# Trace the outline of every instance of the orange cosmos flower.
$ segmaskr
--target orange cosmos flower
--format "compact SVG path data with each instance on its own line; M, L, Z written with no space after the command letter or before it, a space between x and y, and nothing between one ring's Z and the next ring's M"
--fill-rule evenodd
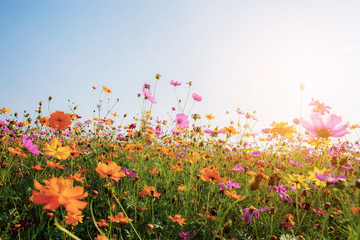
M210 113L211 114L209 114L205 116L208 120L212 120L216 117L214 116Z
M22 152L18 147L12 148L14 147L8 147L8 151L14 156L27 157L27 155Z
M74 226L78 225L79 222L82 223L84 215L74 214L73 214L70 212L68 212L63 221L68 225L70 225Z
M47 165L47 167L51 168L52 169L56 168L63 169L64 169L64 165L62 165L59 163L55 161L46 161Z
M71 179L79 182L84 183L84 181L85 177L81 177L81 174L77 173L76 174L68 176L68 177L65 178L67 179Z
M0 114L9 113L11 113L11 109L7 109L4 107L5 108L0 109Z
M172 166L171 170L177 172L183 171L183 169L176 165L174 166Z
M50 180L44 180L45 185L41 185L38 181L34 180L34 188L39 191L33 190L32 193L33 197L32 202L36 204L44 204L43 209L52 210L56 210L61 204L65 207L67 211L80 216L81 212L79 209L83 209L87 206L87 202L78 201L88 196L88 192L84 192L84 188L80 186L72 187L73 181L68 179L52 177Z
M122 227L123 226L132 221L134 220L131 219L126 217L123 212L119 212L118 214L113 217L112 216L108 216L108 217L111 221L119 223Z
M111 92L112 94L112 91L106 87L104 86L102 86L102 87L105 92L110 94Z
M234 127L230 125L229 127L225 127L220 130L224 131L228 136L231 136L239 133Z
M105 178L110 176L110 178L116 181L118 181L121 177L125 177L126 175L125 173L121 171L121 167L116 164L115 162L109 161L109 164L107 165L103 163L99 162L95 170L99 173L100 177Z
M214 220L216 220L216 217L215 216L211 216L208 212L204 212L206 213L204 214L197 213L199 214L196 214L204 218L208 218Z
M71 123L71 114L65 113L61 111L56 111L50 115L50 117L48 121L52 128L60 130L64 130L68 128Z
M105 219L101 219L101 221L100 222L96 222L96 223L99 227L108 226L110 225L106 222L106 220Z
M161 193L156 192L156 188L153 186L146 187L144 186L142 191L139 192L139 193L141 197L146 196L153 196L159 198L161 195Z
M228 191L225 191L225 195L230 198L234 198L238 200L241 199L242 195L237 195L236 191L234 191L234 190L230 192L231 191L226 190Z
M93 239L96 240L108 240L108 239L105 235L101 235L97 234L97 236Z
M225 177L221 178L219 172L212 166L210 166L205 168L201 170L200 171L201 175L201 179L204 181L211 181L213 183L218 182L223 183L227 183L227 178Z
M156 167L152 167L152 169L151 170L147 169L147 171L153 174L157 174L160 172L156 170Z
M185 223L185 218L181 218L181 215L176 215L173 217L169 216L169 217L173 222L177 222L180 226L184 226L182 225L187 223Z
M44 169L42 168L38 165L31 167L33 170L40 171Z
M40 124L44 126L47 126L48 128L49 124L49 117L46 116L40 119Z

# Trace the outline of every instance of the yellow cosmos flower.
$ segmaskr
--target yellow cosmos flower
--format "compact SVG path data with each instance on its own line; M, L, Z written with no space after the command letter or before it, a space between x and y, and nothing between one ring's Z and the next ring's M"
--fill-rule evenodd
M276 133L287 138L293 138L293 133L297 132L296 131L295 127L292 125L290 126L289 127L287 122L281 122L279 123L273 122L270 126L274 127L268 131L270 132L268 133Z
M306 182L307 178L306 178L302 175L288 175L288 177L284 177L284 178L287 182L291 184L298 189L301 189L303 186L305 189L309 189L307 184Z
M312 181L314 181L315 185L320 186L326 186L326 181L322 181L317 178L316 179L315 173L322 174L324 174L325 171L329 171L325 169L325 168L321 170L316 167L315 167L313 171L308 171L309 176L308 179Z
M42 150L46 151L43 153L48 156L52 156L60 160L64 160L68 158L70 155L70 147L68 146L63 147L61 143L57 138L53 138L50 143L51 144L45 144L45 148Z

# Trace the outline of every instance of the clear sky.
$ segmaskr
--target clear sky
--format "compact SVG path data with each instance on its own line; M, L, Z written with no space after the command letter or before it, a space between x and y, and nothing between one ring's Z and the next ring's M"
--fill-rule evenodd
M53 97L51 111L59 110L68 111L68 98L78 106L78 114L91 117L95 104L92 99L92 85L100 89L103 84L112 90L111 99L120 101L114 110L120 114L128 113L133 116L140 111L138 96L145 82L154 87L156 73L160 73L162 77L157 86L156 97L158 104L153 106L153 114L166 118L172 106L177 107L171 80L180 81L184 84L177 91L183 99L186 92L185 82L193 81L192 91L203 96L203 102L194 105L193 112L215 115L219 124L225 126L230 123L224 115L227 110L233 113L237 107L244 111L257 111L257 116L261 123L268 125L273 121L292 121L300 113L300 83L305 83L303 116L307 119L311 109L308 105L312 97L332 107L333 112L352 124L360 122L360 112L357 105L360 87L360 1L304 0L300 1L236 0L215 1L211 0L170 0L63 1L40 1L2 0L0 4L0 81L1 85L0 106L20 113L24 110L34 113L40 100L46 101L49 95Z

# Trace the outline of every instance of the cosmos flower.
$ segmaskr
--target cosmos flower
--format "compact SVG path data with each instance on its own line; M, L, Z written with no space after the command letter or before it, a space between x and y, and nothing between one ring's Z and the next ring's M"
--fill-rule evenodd
M231 169L234 171L239 171L244 170L243 166L239 164L238 164L233 168Z
M185 218L181 218L181 215L176 215L173 217L169 216L170 220L174 221L172 222L177 222L179 225L183 227L183 224L187 224L185 222Z
M32 193L33 197L32 202L36 204L44 204L43 209L52 210L56 210L61 204L65 207L68 212L79 215L82 212L78 209L83 209L87 206L87 202L78 201L88 196L88 192L84 192L84 188L80 186L73 187L73 180L53 177L49 180L44 180L45 185L41 185L38 181L34 180L34 188L39 191L33 190Z
M113 92L108 88L104 86L102 86L103 90L107 93L109 94Z
M244 213L242 219L243 221L248 222L249 222L251 225L253 216L254 216L254 223L258 218L259 220L259 212L266 211L270 210L268 208L258 209L257 209L252 206L249 208L247 208L243 210Z
M320 103L319 100L316 100L316 101L312 99L312 102L308 105L310 106L314 106L316 107L312 110L315 114L317 112L321 114L321 115L325 115L325 113L330 113L329 109L331 109L331 107L329 106L325 106L325 104L324 103Z
M126 177L126 173L121 171L121 167L116 164L116 163L111 161L108 165L104 163L100 162L98 164L95 170L99 173L100 177L103 178L109 177L114 180L117 181L122 177Z
M174 86L174 87L182 85L181 84L181 82L176 81L172 80L171 79L170 84Z
M50 115L50 117L48 121L52 128L60 130L64 130L68 128L71 123L71 115L63 112L61 111L56 111Z
M194 100L198 102L202 101L202 97L199 95L195 93L193 93L192 96Z
M111 221L119 223L122 227L123 226L130 222L134 221L133 220L125 216L123 212L119 212L117 215L113 216L108 216L108 217Z
M30 152L36 155L39 155L40 151L38 149L37 145L33 144L31 139L26 136L23 136L22 139L23 144L28 150Z
M310 115L311 119L311 123L301 118L300 117L300 122L303 127L308 131L309 131L311 137L323 138L334 137L341 137L351 132L346 130L349 126L349 122L343 125L339 125L341 122L341 117L333 114L328 117L325 123L324 122L320 114L321 113L314 113Z
M74 226L78 225L79 222L82 223L84 215L76 214L74 214L70 212L68 212L66 217L65 215L63 222L64 221L67 225L71 225Z
M180 128L180 129L184 129L188 127L189 124L188 117L187 115L183 113L180 113L176 115L176 119L175 120L176 126Z
M53 138L48 145L48 143L45 144L44 152L45 150L44 155L51 156L52 156L60 160L63 160L67 159L70 155L70 147L68 146L63 147L61 143L57 138Z
M201 179L204 181L209 181L213 183L218 182L222 183L226 183L227 177L220 177L220 173L215 169L215 167L210 166L205 168L204 167L201 171L200 169Z
M152 94L150 90L146 90L145 88L142 89L145 99L147 99L152 103L154 104L157 103L154 96L152 96Z

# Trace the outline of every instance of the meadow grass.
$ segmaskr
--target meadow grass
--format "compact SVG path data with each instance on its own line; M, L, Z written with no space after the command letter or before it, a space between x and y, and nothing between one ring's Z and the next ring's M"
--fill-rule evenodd
M237 109L237 118L228 126L221 128L211 127L212 115L202 116L196 114L178 115L175 120L163 121L156 120L143 106L141 119L136 119L122 127L107 116L120 117L115 113L110 114L113 106L100 118L101 107L111 90L105 87L101 93L97 107L99 113L98 118L84 121L75 112L76 106L69 113L55 112L48 118L42 115L42 104L40 104L37 117L32 119L25 113L23 119L6 108L0 109L4 119L1 123L0 136L0 239L7 239L262 239L360 239L360 215L359 144L346 141L323 138L311 138L296 126L285 123L274 123L257 136L252 130L257 117L249 113L244 113ZM156 101L148 86L144 92L144 101ZM198 95L194 95L192 104L201 101ZM186 108L177 100L181 113ZM185 102L191 101L188 94Z

